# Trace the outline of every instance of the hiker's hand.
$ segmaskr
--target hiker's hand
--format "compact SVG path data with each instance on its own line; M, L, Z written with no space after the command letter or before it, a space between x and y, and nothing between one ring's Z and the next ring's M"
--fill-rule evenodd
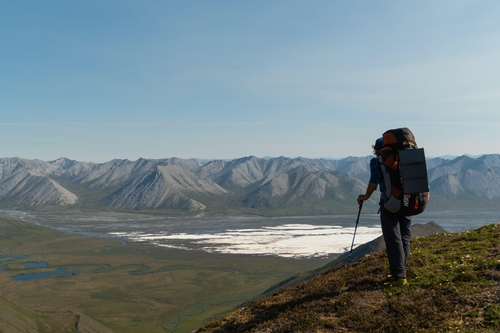
M364 201L368 200L370 196L367 196L366 194L364 195L359 195L357 199L358 204L361 205L363 201Z
M357 201L360 206L364 200L365 201L369 199L372 194L376 189L377 188L377 184L370 182L369 181L365 194L359 195Z

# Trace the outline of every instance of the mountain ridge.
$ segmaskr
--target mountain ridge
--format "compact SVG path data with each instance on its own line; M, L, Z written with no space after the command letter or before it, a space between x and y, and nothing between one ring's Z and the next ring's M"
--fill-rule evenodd
M369 176L370 156L339 159L318 159L282 157L263 159L252 155L232 160L216 160L204 161L196 159L167 158L161 159L116 159L102 163L83 162L62 158L51 161L30 160L16 157L0 159L0 207L6 208L75 207L79 209L159 210L177 213L195 212L220 213L226 211L257 214L286 215L303 214L307 215L349 213L356 211L356 197L365 190ZM451 160L432 158L427 160L429 180L433 201L450 205L479 202L487 204L500 197L500 155L492 154L473 158L465 155ZM378 199L374 195L367 205L367 209L375 210Z

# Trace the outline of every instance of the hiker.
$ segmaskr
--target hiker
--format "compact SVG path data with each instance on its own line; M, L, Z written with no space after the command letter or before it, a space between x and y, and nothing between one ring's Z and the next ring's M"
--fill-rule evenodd
M386 244L386 248L390 269L389 281L386 282L386 286L399 286L408 284L407 279L407 266L410 250L411 222L411 217L402 215L397 213L392 213L384 207L384 200L381 199L379 203L380 207L379 211L383 236ZM381 167L380 156L383 140L379 137L373 146L373 152L376 157L372 158L370 162L370 179L365 194L359 195L357 201L360 206L363 201L368 200L376 189L378 185L381 192L385 192L385 184Z

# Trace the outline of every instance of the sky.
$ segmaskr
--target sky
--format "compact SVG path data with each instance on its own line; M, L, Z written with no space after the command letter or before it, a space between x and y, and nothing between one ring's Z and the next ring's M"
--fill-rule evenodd
M102 162L114 159L167 158L231 159L246 156L329 157L366 156L371 154L371 145L386 130L399 127L410 127L427 156L500 154L500 1L427 0L417 1L328 0L282 1L187 0L183 1L151 0L138 1L122 0L0 0L0 157L18 157L50 161L62 157L81 161Z

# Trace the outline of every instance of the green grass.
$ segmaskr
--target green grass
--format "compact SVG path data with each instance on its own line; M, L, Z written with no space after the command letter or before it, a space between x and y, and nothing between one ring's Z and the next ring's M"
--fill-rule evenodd
M30 309L44 318L52 314L65 313L69 310L91 317L115 332L189 332L232 310L241 304L252 299L277 283L302 271L315 269L326 264L327 259L299 260L286 258L239 255L213 254L196 251L187 251L157 247L144 243L128 243L122 247L116 240L101 238L86 238L74 235L68 235L43 227L8 218L0 218L0 254L24 254L26 258L7 258L0 260L0 264L6 264L0 272L0 295L25 308ZM70 267L77 271L84 271L68 278L54 277L29 281L13 281L12 276L22 273L40 272L55 269L60 267ZM26 262L47 262L51 268L25 268L22 264Z
M395 332L500 332L500 225L489 225L476 230L457 234L441 234L412 241L412 250L409 266L409 286L403 287L383 288L388 270L385 251L372 255L349 267L345 266L330 270L319 276L292 288L283 288L272 295L255 300L247 306L205 326L199 332Z

